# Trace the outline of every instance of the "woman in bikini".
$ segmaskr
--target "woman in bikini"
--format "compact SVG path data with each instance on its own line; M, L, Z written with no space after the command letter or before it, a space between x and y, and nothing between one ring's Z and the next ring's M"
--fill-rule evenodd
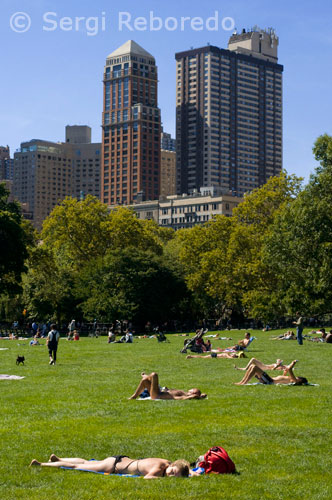
M127 456L117 455L119 456L112 456L100 461L91 461L79 458L61 458L53 454L50 457L49 462L41 463L34 459L29 466L56 467L62 467L74 469L78 469L87 471L100 472L108 474L122 474L139 475L147 479L163 477L189 477L189 463L184 460L178 460L174 462L159 458L132 459Z
M265 385L282 384L287 384L294 383L294 385L306 385L308 382L306 378L302 377L296 377L293 372L293 368L297 362L295 359L290 365L281 367L284 369L283 375L275 377L271 377L261 368L255 364L251 364L248 368L242 380L234 385L244 385L248 383L253 377L257 377L258 381ZM270 364L265 366L271 366Z

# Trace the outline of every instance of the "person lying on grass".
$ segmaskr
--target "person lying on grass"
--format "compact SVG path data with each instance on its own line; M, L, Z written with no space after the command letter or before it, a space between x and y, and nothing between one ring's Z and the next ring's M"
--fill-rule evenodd
M280 384L287 384L294 383L294 385L306 385L308 382L306 378L302 377L296 377L293 372L293 368L297 361L295 360L287 366L283 366L284 370L282 375L275 377L271 377L260 367L256 364L251 364L248 368L242 380L234 385L244 385L248 383L253 377L256 377L260 383L267 385Z
M287 368L286 367L281 359L277 359L276 363L270 364L266 364L262 362L255 358L251 358L250 360L245 367L239 367L235 365L234 366L235 369L243 371L247 371L250 367L255 366L259 368L264 371L273 370L284 370Z
M93 460L91 461L80 458L61 458L52 454L48 462L42 463L33 458L29 466L54 467L63 467L110 474L121 474L138 475L142 476L146 479L150 479L168 476L181 477L189 477L190 463L184 460L178 460L174 462L160 458L131 459L127 456L118 455L109 457L100 461Z
M332 343L332 331L331 329L329 333L326 333L325 329L323 328L318 331L313 333L321 334L321 337L308 338L308 340L316 342L319 342Z
M286 332L285 333L280 335L276 337L272 337L271 340L295 340L296 338L295 333L291 331L290 330Z
M145 389L149 392L151 399L168 399L166 400L174 399L178 400L197 399L201 399L206 398L207 394L202 394L200 390L196 388L191 389L188 391L184 391L176 389L171 389L165 388L161 389L159 385L158 374L154 372L148 375L144 373L141 374L142 378L136 390L132 396L127 399L137 399L142 393Z
M215 353L217 352L212 352L206 355L188 355L187 354L186 359L199 358L207 359L216 358L221 358L232 359L241 357L245 357L243 350L242 352L223 352Z

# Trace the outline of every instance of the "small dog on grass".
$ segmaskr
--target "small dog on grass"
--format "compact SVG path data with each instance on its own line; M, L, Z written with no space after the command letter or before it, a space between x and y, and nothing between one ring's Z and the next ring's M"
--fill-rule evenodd
M16 361L16 365L18 365L22 363L24 366L25 357L23 356L19 356L18 354Z

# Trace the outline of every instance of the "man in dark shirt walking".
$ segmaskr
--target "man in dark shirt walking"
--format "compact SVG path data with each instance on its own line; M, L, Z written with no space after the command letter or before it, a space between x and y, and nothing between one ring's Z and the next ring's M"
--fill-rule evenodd
M60 336L59 332L56 329L56 325L52 323L50 332L48 334L47 340L47 344L49 352L49 357L50 359L49 364L51 365L55 365L56 363L56 359L58 344Z

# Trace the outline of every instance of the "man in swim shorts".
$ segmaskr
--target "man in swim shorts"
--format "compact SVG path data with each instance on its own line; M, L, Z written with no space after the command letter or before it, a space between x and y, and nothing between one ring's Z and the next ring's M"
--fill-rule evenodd
M29 466L54 467L62 467L109 474L123 474L138 475L142 476L146 479L158 478L167 476L184 477L188 477L190 468L189 463L184 460L178 460L174 462L165 459L157 458L133 459L123 455L112 456L100 461L93 460L91 461L80 458L60 458L52 453L49 462L41 463L34 459Z

